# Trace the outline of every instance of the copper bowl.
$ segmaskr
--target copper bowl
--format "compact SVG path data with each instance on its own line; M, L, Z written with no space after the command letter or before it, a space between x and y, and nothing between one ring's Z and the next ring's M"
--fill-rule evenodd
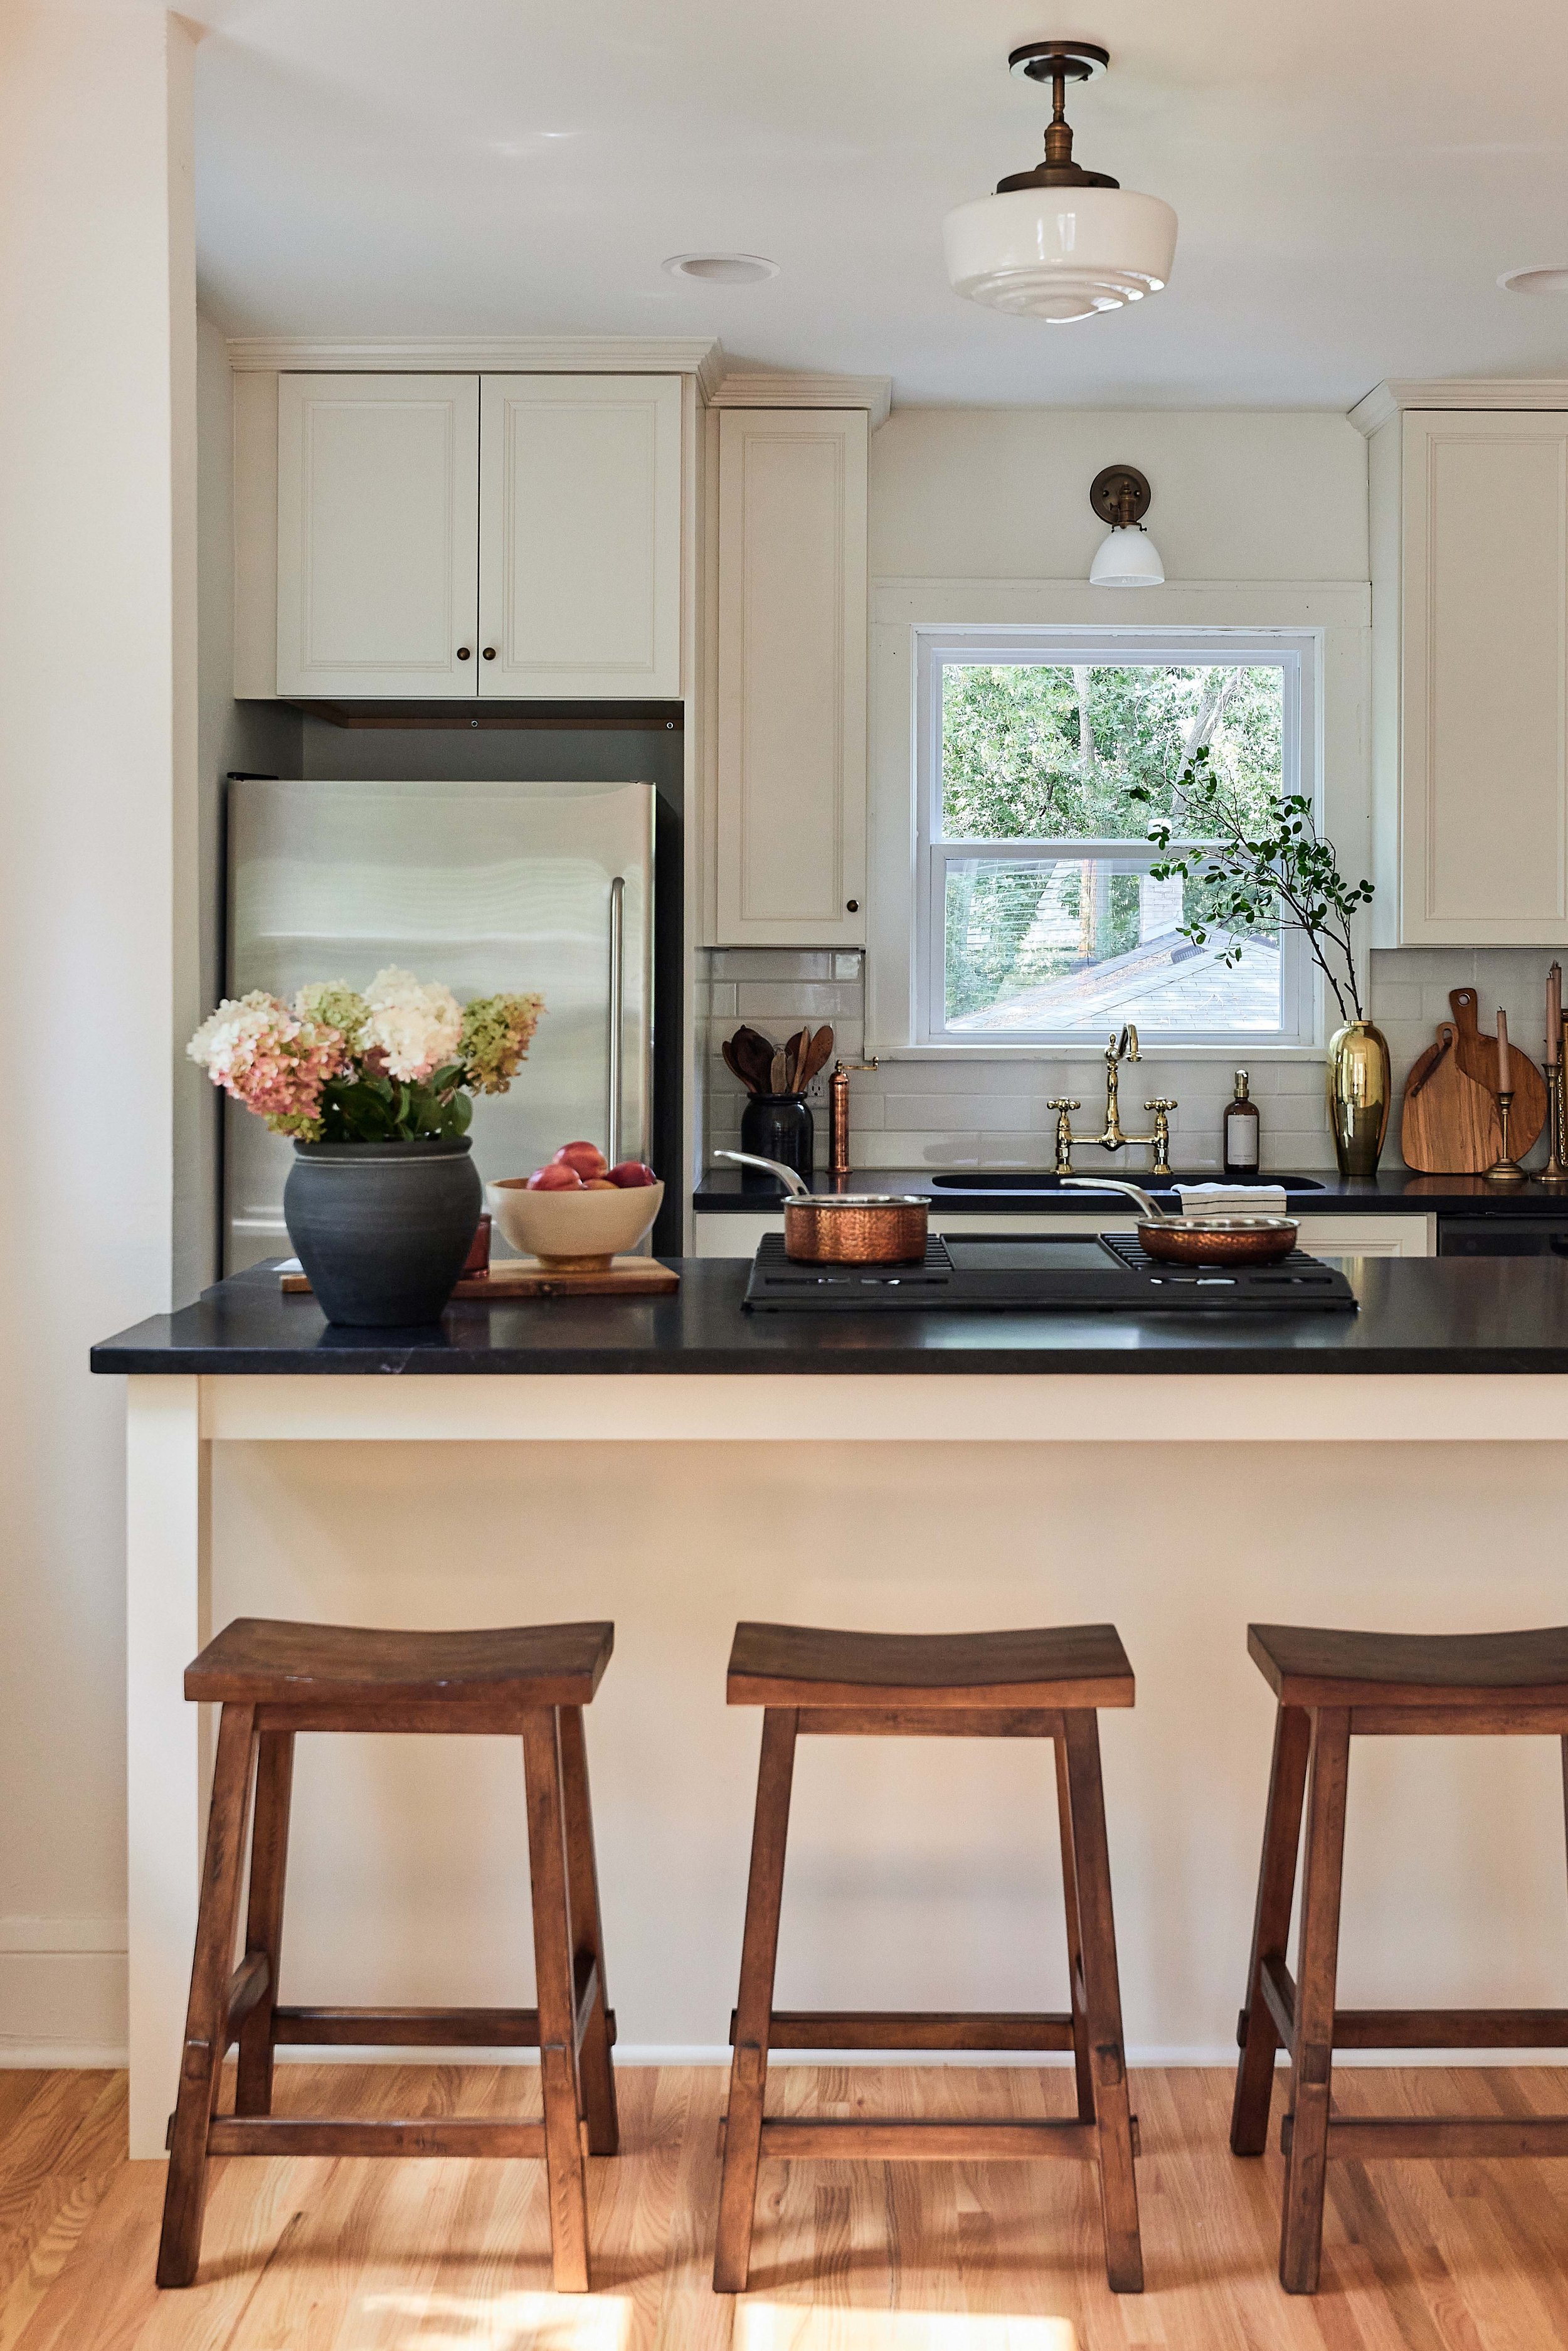
M786 1254L792 1261L818 1264L873 1264L924 1260L928 1229L928 1203L910 1196L812 1194L793 1168L757 1155L718 1150L714 1156L770 1172L785 1186L784 1238Z
M1139 1243L1148 1256L1161 1262L1188 1266L1278 1263L1291 1255L1298 1245L1299 1223L1295 1218L1271 1215L1230 1214L1169 1216L1144 1189L1114 1178L1063 1176L1062 1183L1079 1188L1115 1191L1132 1199L1142 1212L1135 1228Z

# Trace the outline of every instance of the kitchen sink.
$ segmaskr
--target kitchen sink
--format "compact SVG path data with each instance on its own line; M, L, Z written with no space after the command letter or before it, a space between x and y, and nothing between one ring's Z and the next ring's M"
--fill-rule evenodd
M934 1190L956 1193L1044 1194L1061 1190L1063 1178L1050 1171L977 1169L970 1171L938 1174L929 1178ZM1221 1178L1213 1173L1153 1181L1145 1170L1128 1169L1124 1176L1123 1171L1094 1171L1094 1175L1111 1175L1113 1179L1132 1182L1154 1192L1171 1192L1176 1182L1223 1182L1227 1185L1283 1186L1287 1193L1322 1192L1325 1187L1322 1181L1303 1175L1245 1175Z

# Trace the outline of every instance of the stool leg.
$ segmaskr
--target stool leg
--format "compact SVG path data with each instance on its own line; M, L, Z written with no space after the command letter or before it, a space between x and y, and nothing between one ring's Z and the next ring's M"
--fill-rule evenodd
M1096 2120L1108 2283L1113 2292L1142 2292L1144 2279L1103 1788L1096 1714L1091 1710L1071 1710L1062 1717Z
M1291 2133L1287 2164L1280 2268L1281 2282L1289 2293L1312 2294L1319 2283L1326 2168L1350 1727L1348 1709L1320 1709L1314 1715L1305 1870L1296 1993L1296 2042L1291 2079Z
M266 1992L240 2027L235 2115L267 2116L272 2109L274 2055L274 2013L277 2001L282 1925L294 1753L294 1733L269 1730L259 1735L246 1946L246 1956L257 1951L267 1956L268 1974Z
M523 1736L543 2104L554 2284L557 2292L587 2292L589 2281L585 2162L579 2126L580 2105L559 1709L536 1709L524 1714Z
M1082 1970L1082 1941L1078 1907L1075 1855L1064 1739L1053 1740L1070 1978L1070 2006L1073 2040L1078 2115L1080 2121L1092 2122L1095 2119L1093 2084Z
M186 2287L194 2281L199 2262L207 2176L207 2138L225 2050L229 1979L233 1969L253 1756L255 1708L225 1703L222 1710L204 1864L193 1961L156 2274L159 2287Z
M574 1972L591 1959L596 1970L598 1994L580 2047L580 2074L590 2153L611 2157L618 2152L618 2121L608 2017L609 2006L582 1712L581 1708L562 1708L559 1714L568 1874Z
M716 2293L740 2293L747 2286L765 2098L778 1938L798 1715L794 1708L765 1708L727 2123L714 2276Z
M1244 2037L1235 2085L1230 2145L1236 2156L1259 2157L1265 2151L1279 2036L1260 1988L1265 1961L1285 1962L1293 1903L1311 1732L1311 1717L1303 1708L1289 1708L1278 1711L1244 2011Z

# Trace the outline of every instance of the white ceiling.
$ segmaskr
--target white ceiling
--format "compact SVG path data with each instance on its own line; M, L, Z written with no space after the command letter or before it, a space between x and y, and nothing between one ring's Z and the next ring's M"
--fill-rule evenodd
M198 0L198 216L204 303L230 331L359 334L599 332L715 335L738 363L892 375L899 402L1146 406L1347 405L1383 376L1568 374L1568 299L1510 296L1494 284L1505 268L1568 261L1568 12L1559 0L1514 0L1495 17L1429 0ZM1181 231L1169 289L1128 310L1061 328L1000 318L953 296L941 266L942 214L1038 159L1049 100L1005 69L1010 46L1053 33L1095 38L1113 51L1111 73L1071 99L1080 160L1174 204ZM770 256L781 275L752 287L690 286L660 269L664 256L708 248Z

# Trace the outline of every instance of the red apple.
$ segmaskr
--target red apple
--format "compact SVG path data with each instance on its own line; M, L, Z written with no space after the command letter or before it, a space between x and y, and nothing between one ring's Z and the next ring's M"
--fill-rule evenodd
M580 1187L589 1190L611 1190L618 1188L608 1177L596 1177L587 1179Z
M616 1186L623 1188L639 1188L653 1186L657 1180L652 1170L645 1163L626 1160L610 1170L610 1179Z
M553 1156L554 1164L572 1167L583 1180L605 1176L609 1171L607 1160L601 1151L591 1142L579 1140L568 1143L559 1148Z
M553 1163L534 1172L528 1179L527 1188L547 1191L582 1188L582 1180L577 1171L570 1165Z

